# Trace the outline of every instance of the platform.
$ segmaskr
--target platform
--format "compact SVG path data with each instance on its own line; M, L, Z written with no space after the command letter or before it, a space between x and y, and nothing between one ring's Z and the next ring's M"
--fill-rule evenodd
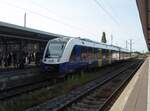
M110 111L150 111L150 57L148 57L137 72L131 80L127 86L117 100L111 108Z

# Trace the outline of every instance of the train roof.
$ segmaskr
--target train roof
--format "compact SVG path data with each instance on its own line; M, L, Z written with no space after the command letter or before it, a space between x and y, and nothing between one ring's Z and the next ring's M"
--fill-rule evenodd
M85 45L92 46L94 45L92 44L93 45L89 45L89 43L94 43L95 45L96 47L96 45L102 48L103 49L109 49L117 51L125 52L129 52L127 49L112 45L107 45L109 44L97 42L86 38L76 37L68 37L70 38L66 37L62 37L54 39L57 41L57 40L60 41L61 40L62 41L66 41L66 42L70 40L75 40L73 39L78 40L80 40L82 44L82 45L87 46ZM75 41L78 42L80 41Z
M105 43L99 42L94 41L89 39L83 38L81 38L79 37L80 40L83 40L88 42L92 42L96 44L101 44L105 50L106 49L117 50L119 50L123 52L129 52L129 50L124 48L119 47L114 45L109 45Z

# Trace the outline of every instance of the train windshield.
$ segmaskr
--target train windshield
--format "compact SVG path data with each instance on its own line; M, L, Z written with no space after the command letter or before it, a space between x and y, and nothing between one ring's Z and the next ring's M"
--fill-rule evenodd
M46 58L60 58L65 48L67 41L66 41L59 39L53 39L55 40L51 40L49 43L48 48L47 46Z

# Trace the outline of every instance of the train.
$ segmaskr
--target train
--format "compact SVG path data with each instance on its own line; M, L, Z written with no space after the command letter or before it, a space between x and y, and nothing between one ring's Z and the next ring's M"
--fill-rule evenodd
M126 49L111 45L108 45L105 43L96 42L89 39L80 38L80 37L75 38L63 37L59 37L61 38L57 38L49 40L45 48L42 60L42 70L44 70L46 72L55 72L59 75L61 76L65 74L73 72L79 70L88 69L96 67L101 67L110 64L120 61L125 60L130 58L130 52Z

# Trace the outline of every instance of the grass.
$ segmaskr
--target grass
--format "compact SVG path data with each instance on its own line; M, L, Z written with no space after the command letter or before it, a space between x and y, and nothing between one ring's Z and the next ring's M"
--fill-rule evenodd
M24 94L19 97L10 100L4 101L0 101L0 111L22 111L27 108L32 107L32 106L40 104L55 97L57 97L63 95L67 93L73 89L78 87L88 82L89 81L94 79L99 76L98 74L91 72L93 73L83 73L83 72L80 74L75 74L68 77L66 82L62 84L59 84L53 87L54 88L49 87L40 89L33 92L27 93L29 94Z

